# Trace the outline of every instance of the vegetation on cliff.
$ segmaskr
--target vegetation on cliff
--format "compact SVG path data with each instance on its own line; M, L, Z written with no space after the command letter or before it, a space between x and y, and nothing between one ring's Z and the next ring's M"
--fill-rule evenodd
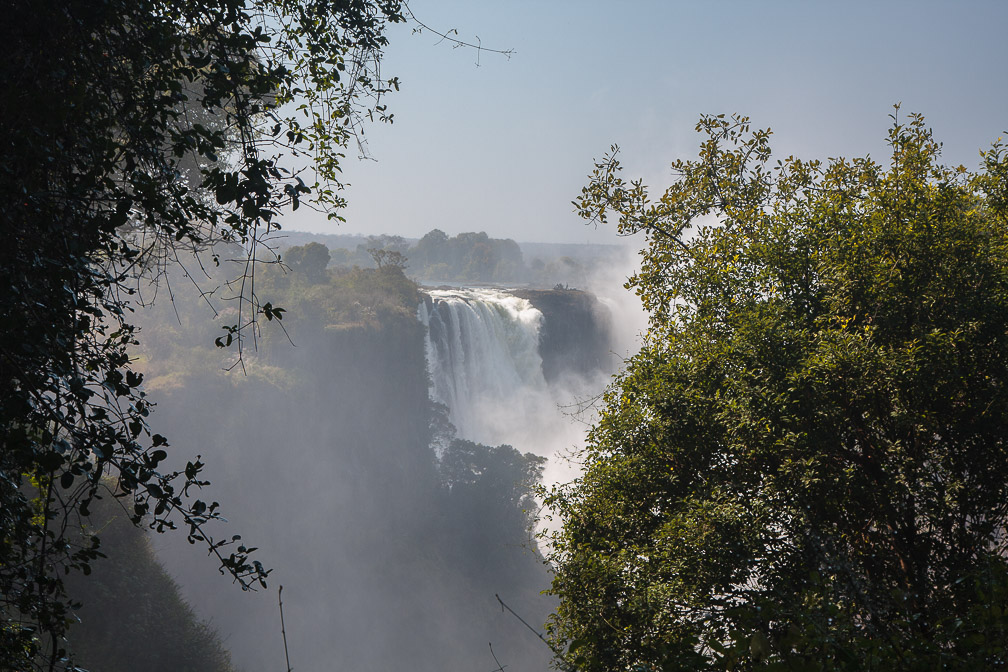
M74 610L75 624L70 631L71 653L76 665L83 669L98 672L132 672L139 669L149 672L233 672L230 656L218 634L209 624L199 619L180 595L178 585L161 566L154 553L146 530L135 525L116 499L108 497L95 503L90 519L108 557L95 560L89 576L74 574L68 578L67 592L82 605Z

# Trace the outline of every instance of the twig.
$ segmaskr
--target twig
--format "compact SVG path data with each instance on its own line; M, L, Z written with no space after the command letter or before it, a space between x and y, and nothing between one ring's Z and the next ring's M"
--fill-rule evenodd
M502 606L502 610L505 609L518 619L522 624L536 635L558 658L562 659L562 654L537 630L533 627L505 603L501 599L498 594L495 593L495 597Z
M292 672L289 660L289 655L284 622L282 599L282 594L283 586L280 584L278 592L278 599L281 622L281 631L283 640L285 656L287 667L287 672Z
M494 660L498 667L491 672L504 672L504 666L502 666L494 653L492 649L492 643L489 643L490 652Z
M551 651L555 657L555 664L557 668L563 672L576 672L576 668L567 660L562 652L551 644L539 631L534 628L505 603L501 599L498 594L494 593L496 598L502 607L502 612L505 608L508 611L539 638Z
M481 45L481 39L476 35L477 43L475 44L464 41L457 37L452 37L452 33L458 35L457 29L451 29L445 32L440 31L433 28L421 21L414 13L407 3L403 1L403 5L410 19L411 19L421 28L414 31L419 33L421 30L425 30L441 38L438 42L445 41L451 42L454 48L465 47L474 49L477 53L477 59L476 64L479 68L479 57L480 53L485 51L503 55L508 59L517 52L513 49L503 49L483 48Z

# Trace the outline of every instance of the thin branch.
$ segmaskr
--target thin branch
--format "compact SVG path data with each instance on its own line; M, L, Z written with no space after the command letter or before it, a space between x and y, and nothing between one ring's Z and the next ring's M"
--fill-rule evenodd
M505 666L502 666L493 651L492 647L492 643L488 643L492 657L497 665L497 668L491 672L504 672Z
M537 630L526 621L505 603L501 599L498 594L495 593L495 597L502 606L502 612L505 608L509 612L516 618L540 639L557 657L562 659L562 654Z
M556 667L564 672L576 672L576 670L565 658L563 653L555 647L537 630L533 627L505 603L501 599L498 593L494 595L502 607L502 612L505 608L509 612L538 637L550 650L554 654Z
M441 38L438 42L445 41L450 42L454 48L465 47L477 50L477 58L476 65L479 66L479 54L483 51L499 54L504 56L509 59L512 55L518 53L513 49L505 49L505 50L481 47L481 39L477 36L477 43L475 44L462 40L457 37L452 37L452 33L458 36L458 32L455 28L444 32L434 29L419 19L406 2L402 3L410 19L419 26L419 31L425 30Z
M282 594L283 586L280 584L278 592L278 599L281 622L281 631L283 640L285 656L287 667L287 672L292 672L289 660L288 646L286 637L282 601Z

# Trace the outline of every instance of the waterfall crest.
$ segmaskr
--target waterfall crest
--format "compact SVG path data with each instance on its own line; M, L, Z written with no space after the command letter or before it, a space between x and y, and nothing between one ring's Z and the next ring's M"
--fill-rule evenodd
M538 394L546 389L538 347L543 314L527 300L494 289L462 289L458 290L433 290L428 293L431 301L422 303L418 309L418 319L427 327L426 348L431 381L431 398L449 407L449 416L461 438L488 443L508 442L514 439L509 422L501 422L502 418L513 418L513 411L520 409L529 393Z

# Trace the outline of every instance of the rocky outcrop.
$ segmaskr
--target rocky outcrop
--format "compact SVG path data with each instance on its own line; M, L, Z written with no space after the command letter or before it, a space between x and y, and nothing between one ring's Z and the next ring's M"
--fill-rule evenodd
M607 308L592 294L577 290L558 289L550 290L536 290L524 289L511 292L531 302L543 315L544 320L539 333L539 353L542 358L543 375L549 383L566 373L589 375L598 371L606 371L611 368L609 363L612 345L612 317Z

